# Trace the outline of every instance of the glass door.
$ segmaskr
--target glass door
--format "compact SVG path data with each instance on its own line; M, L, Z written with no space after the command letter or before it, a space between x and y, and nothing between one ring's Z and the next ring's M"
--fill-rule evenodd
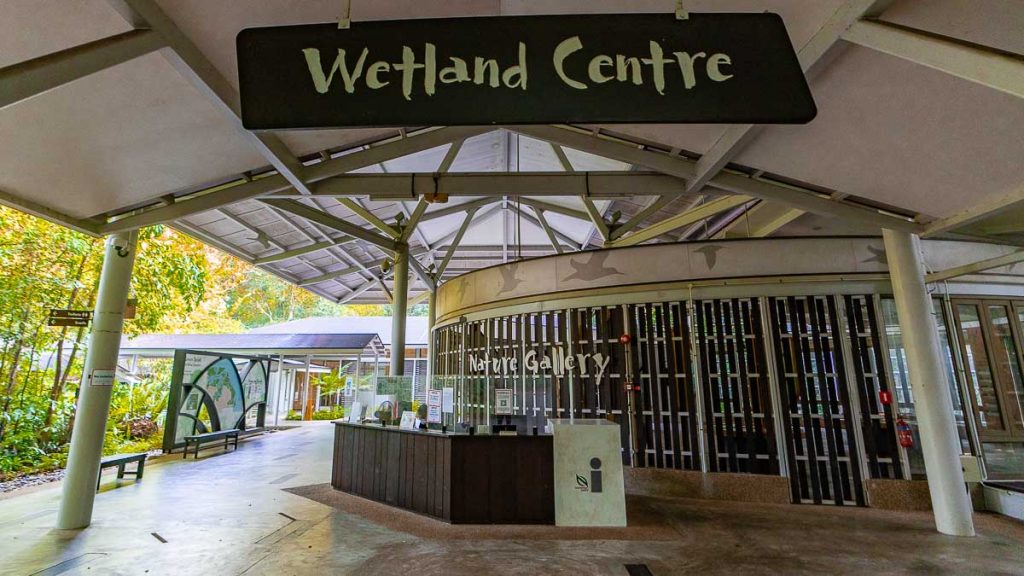
M1021 397L1024 392L1020 344L1021 324L1024 319L1024 307L1005 301L968 301L956 300L954 308L960 333L964 366L969 382L970 395L980 437L983 442L1024 441L1024 423Z

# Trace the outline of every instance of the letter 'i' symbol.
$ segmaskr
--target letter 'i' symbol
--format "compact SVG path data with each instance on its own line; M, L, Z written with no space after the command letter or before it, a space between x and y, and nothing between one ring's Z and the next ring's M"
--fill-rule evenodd
M600 459L595 457L590 460L591 474L591 483L590 481L591 492L596 493L602 492L602 474L601 470L602 463Z

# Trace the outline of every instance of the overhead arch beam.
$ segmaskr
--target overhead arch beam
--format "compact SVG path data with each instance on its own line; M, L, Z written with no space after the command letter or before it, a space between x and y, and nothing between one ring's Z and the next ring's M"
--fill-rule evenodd
M365 241L391 252L395 251L395 241L338 218L324 211L312 207L295 200L283 199L263 199L262 202L313 222Z
M759 202L713 235L714 239L741 237L748 238L759 238L769 236L787 224L805 214L802 210L796 209L783 205L765 202Z
M169 204L125 216L117 217L100 227L99 234L106 234L175 220L190 215L251 198L289 191L294 192L285 196L300 197L304 195L295 193L289 182L281 174L272 174L249 181L238 179L231 183L215 187L207 191L200 191ZM443 145L465 133L467 129L459 127L434 129L371 146L362 150L333 158L307 167L305 173L306 182L312 184L387 160L404 156Z
M705 219L711 216L741 205L752 200L749 196L737 195L716 199L647 227L617 240L606 244L606 247L612 247L631 246L654 239L661 235Z
M987 259L969 264L927 274L925 277L926 282L939 282L1004 266L1008 266L1017 263L1024 262L1024 250L1019 250L1005 255Z
M280 177L301 194L311 195L310 183L330 176L323 174L331 168L325 168L325 162L306 168L290 151L287 147L275 134L268 132L252 132L242 127L240 109L240 98L237 91L194 44L163 11L154 0L111 0L119 12L130 21L141 20L160 36L170 49L166 52L169 61L181 75L218 107L237 129L270 163L277 171ZM473 135L491 130L491 128L462 129L457 136L440 143L445 144ZM380 157L375 163L389 159ZM188 215L179 213L177 217Z
M842 36L844 40L919 64L1024 99L1024 60L1021 56L953 38L878 20L861 20L850 27Z
M318 183L313 189L314 197L355 197L367 196L374 200L414 200L422 196L444 195L449 197L464 196L480 197L529 196L544 196L604 198L623 198L638 195L682 195L685 183L672 175L647 172L623 172L568 173L564 172L515 172L509 173L475 172L437 174L429 173L357 173L338 175ZM275 198L297 198L303 196L289 190L270 192Z
M849 0L842 4L797 53L802 70L809 75L814 67L823 60L824 56L840 39L845 31L862 17L879 16L894 0ZM697 193L737 155L757 134L760 127L750 124L730 125L709 150L698 159L694 177L688 182L686 192L692 194Z
M710 186L736 194L741 194L785 204L819 215L869 223L880 227L919 233L923 227L912 220L869 208L834 199L820 192L774 181L731 172L722 172L707 182ZM685 180L694 178L696 174L696 162L686 158L648 150L640 145L606 137L595 136L589 132L567 126L513 126L508 128L534 138L556 142L569 147L626 162L633 163Z
M0 109L4 108L84 77L128 61L162 48L166 42L156 33L146 28L127 32L43 56L0 69Z

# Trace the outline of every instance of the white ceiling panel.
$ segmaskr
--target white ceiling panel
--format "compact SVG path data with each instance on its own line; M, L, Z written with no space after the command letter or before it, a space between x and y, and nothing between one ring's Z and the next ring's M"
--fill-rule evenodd
M221 114L169 65L161 53L152 53L32 98L0 111L0 188L78 217L86 217L203 184L267 163Z
M737 162L802 181L939 217L946 216L986 198L1005 194L1020 186L1024 161L1024 100L865 48L850 46L811 82L820 109L817 118L805 126L769 126L738 155Z
M112 8L107 0L4 0L0 5L0 68L88 43L132 30L129 24Z

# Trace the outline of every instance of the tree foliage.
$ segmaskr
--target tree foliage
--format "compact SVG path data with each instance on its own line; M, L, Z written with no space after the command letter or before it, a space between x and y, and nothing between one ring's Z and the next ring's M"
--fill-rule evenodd
M0 478L21 472L61 466L65 459L89 329L46 326L52 308L93 310L102 265L103 239L93 238L0 205ZM232 333L263 325L312 316L390 315L391 306L363 305L341 306L287 283L247 263L206 246L165 226L152 226L141 231L129 295L137 299L137 314L123 325L126 336L144 333ZM160 435L139 437L159 425L169 383L169 366L142 370L142 379L130 384L119 381L113 393L104 451L143 450L154 445ZM426 314L424 305L411 309L410 314Z

